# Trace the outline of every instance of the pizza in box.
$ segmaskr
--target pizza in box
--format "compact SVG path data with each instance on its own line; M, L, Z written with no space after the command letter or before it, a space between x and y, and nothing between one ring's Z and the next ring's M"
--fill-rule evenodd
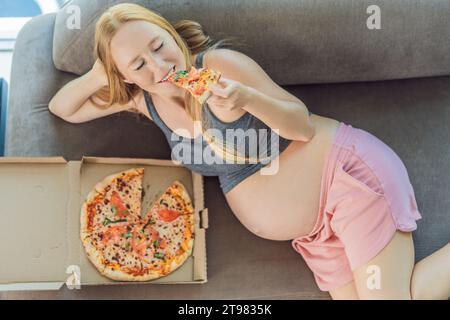
M147 281L166 276L181 266L192 253L194 241L194 234L195 218L193 205L186 189L181 182L176 180L163 192L151 206L144 211L145 215L141 218L144 168L134 168L107 176L91 190L82 206L80 236L87 255L89 259L102 275L114 280L127 281Z

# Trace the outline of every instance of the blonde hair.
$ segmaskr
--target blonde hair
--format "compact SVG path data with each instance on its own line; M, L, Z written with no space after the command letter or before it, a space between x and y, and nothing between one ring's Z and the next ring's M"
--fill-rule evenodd
M121 3L108 8L100 17L95 26L94 60L99 59L102 63L108 78L108 85L98 91L88 99L98 107L104 109L108 108L115 104L124 105L132 101L141 88L137 85L124 82L124 77L113 62L110 47L111 40L122 24L129 21L142 20L156 25L168 32L173 38L181 50L186 61L187 71L192 67L190 56L204 51L208 52L220 46L230 44L229 39L223 39L213 44L211 38L207 36L199 23L191 20L180 20L172 26L165 18L141 5L130 3ZM185 109L191 119L201 123L201 133L211 148L216 153L227 160L236 161L259 160L252 157L242 156L221 141L218 141L206 131L210 124L208 117L203 117L202 105L186 90L184 98ZM102 105L93 101L93 96L107 103Z

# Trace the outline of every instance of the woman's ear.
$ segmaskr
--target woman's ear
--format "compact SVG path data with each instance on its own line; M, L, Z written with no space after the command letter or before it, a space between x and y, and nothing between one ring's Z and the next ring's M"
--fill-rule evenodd
M125 78L124 77L124 82L129 83L127 84L132 84L134 83L130 81Z

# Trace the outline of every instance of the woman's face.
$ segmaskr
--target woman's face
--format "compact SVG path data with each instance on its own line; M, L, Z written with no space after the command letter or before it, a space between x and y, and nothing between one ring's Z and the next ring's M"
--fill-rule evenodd
M168 82L159 83L175 65L175 70L186 70L186 64L182 51L169 33L163 29L151 23L144 21L131 21L121 26L121 27L111 40L111 49L112 57L117 67L124 77L127 83L133 83L137 85L142 89L166 99L177 98L182 98L184 95L183 89L176 86Z

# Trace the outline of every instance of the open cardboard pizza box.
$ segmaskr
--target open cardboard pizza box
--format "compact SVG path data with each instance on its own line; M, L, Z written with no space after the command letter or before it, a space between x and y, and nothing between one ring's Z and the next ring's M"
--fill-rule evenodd
M0 244L0 291L13 290L44 290L59 289L66 283L73 283L75 275L82 285L119 284L162 284L203 283L207 282L206 265L205 230L208 226L208 213L204 205L202 176L169 160L122 158L84 157L79 161L67 161L62 157L2 157L0 161L0 198L2 204L0 210L1 219L0 228L1 239ZM194 206L196 222L193 253L180 267L165 277L145 282L118 282L105 277L98 271L88 259L80 239L80 209L87 195L96 183L108 175L135 167L145 167L143 186L145 193L142 206L144 211L176 179L186 187Z

